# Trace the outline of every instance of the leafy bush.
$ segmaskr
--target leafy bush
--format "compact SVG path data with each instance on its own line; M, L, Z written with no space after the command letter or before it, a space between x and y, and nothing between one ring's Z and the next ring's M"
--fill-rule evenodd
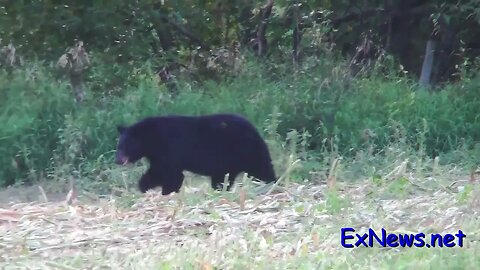
M0 72L0 119L0 144L0 184L11 184L17 179L23 179L29 175L33 176L47 168L58 140L57 132L64 124L64 115L74 110L75 105L66 85L54 83L52 79L41 68L32 72L18 70L10 76L5 73Z

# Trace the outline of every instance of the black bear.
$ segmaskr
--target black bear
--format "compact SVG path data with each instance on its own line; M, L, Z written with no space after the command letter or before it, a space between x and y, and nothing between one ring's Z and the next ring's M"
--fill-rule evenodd
M212 189L221 189L226 174L229 174L227 190L232 186L238 174L244 172L253 177L268 183L276 180L271 158L267 145L255 128L249 121L239 115L231 114L215 114L200 116L185 116L175 115L159 117L148 117L128 127L122 126L117 126L120 136L117 148L116 163L122 165L135 162L145 156L151 165L139 181L139 188L142 193L161 185L163 195L179 191L184 179L183 171L189 171L193 173L210 177Z

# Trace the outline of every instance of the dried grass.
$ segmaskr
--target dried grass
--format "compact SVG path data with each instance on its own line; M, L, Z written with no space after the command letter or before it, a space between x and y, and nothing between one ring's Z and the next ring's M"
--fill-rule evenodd
M214 193L206 186L202 188L186 187L183 193L163 197L157 192L151 192L137 198L113 197L95 200L73 200L70 205L66 202L26 203L11 204L8 209L0 209L0 266L6 269L115 269L119 268L140 269L162 268L197 269L242 269L248 267L275 269L303 267L330 268L340 265L350 268L358 268L353 259L356 253L342 248L340 244L340 228L346 226L361 230L386 228L389 232L410 233L430 231L437 233L447 233L470 229L467 233L467 247L479 232L479 225L473 225L471 216L478 216L479 206L478 199L461 205L449 191L441 189L431 193L413 194L402 199L383 199L371 195L375 188L368 180L338 187L339 200L345 201L346 205L336 212L329 211L326 193L329 189L326 184L318 185L291 184L280 192L269 192L252 199L248 197L244 187L239 189L238 194ZM118 207L120 200L133 200L132 207ZM373 259L365 265L382 267L379 259ZM202 203L193 203L191 197Z

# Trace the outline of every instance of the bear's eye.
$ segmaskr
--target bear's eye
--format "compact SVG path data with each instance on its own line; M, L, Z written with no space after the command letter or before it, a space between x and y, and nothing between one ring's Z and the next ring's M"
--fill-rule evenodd
M130 159L138 159L142 151L140 142L134 138L129 138L128 140L124 140L121 142L121 146L120 149L123 149L124 154Z

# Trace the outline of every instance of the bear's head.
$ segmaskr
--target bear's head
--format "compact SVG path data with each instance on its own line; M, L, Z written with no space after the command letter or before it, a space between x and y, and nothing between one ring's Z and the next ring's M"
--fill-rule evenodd
M134 163L143 157L145 154L141 140L135 133L132 129L124 126L117 126L117 129L120 135L119 141L117 146L116 159L116 163L120 165L125 165L129 163Z

